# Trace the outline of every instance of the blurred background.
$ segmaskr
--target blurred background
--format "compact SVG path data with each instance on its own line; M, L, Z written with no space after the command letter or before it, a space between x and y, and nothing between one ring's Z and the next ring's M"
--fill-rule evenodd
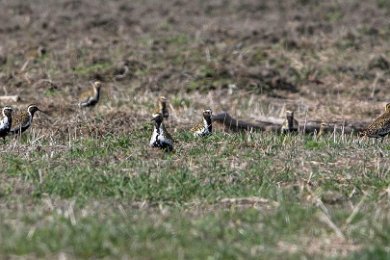
M256 118L260 115L282 117L286 108L296 110L296 118L307 116L314 119L328 120L362 119L380 113L390 94L390 47L390 2L385 0L361 1L357 0L339 1L294 0L288 1L263 0L164 1L147 0L143 1L45 0L24 1L20 0L1 0L0 5L0 95L18 95L23 103L39 102L55 113L67 112L63 109L56 111L53 107L74 102L77 93L93 79L99 79L106 83L104 109L136 110L140 116L149 115L148 109L155 103L155 97L161 94L168 96L177 113L181 111L183 120L205 106L210 106L216 111L227 110L234 115Z

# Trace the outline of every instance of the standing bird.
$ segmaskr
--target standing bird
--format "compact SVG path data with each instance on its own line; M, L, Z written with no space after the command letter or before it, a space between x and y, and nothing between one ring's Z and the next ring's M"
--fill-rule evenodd
M384 137L390 133L390 103L387 103L385 107L385 112L377 118L366 128L362 130L359 134L362 137L366 136L372 138L382 138L382 142Z
M283 124L282 123L281 131L283 134L295 132L298 132L299 126L298 120L294 119L294 112L289 110L287 110L286 113L286 118Z
M190 130L194 135L195 136L203 137L204 136L211 135L212 133L212 111L211 109L207 109L203 111L203 118L202 122L200 122L192 128Z
M327 123L323 122L321 122L319 130L317 136L318 138L323 137L326 133L327 128L329 128L329 125Z
M169 113L167 104L167 100L165 96L160 96L158 99L155 109L155 113L161 113L165 121L166 120L167 120L169 116Z
M102 84L100 81L96 81L92 83L92 88L90 88L80 94L79 98L79 102L78 104L79 108L89 107L94 106L98 103L100 96L100 92Z
M173 150L173 140L171 136L167 131L163 123L163 117L161 113L155 113L157 114L153 114L152 120L154 123L154 128L152 136L149 143L150 147L155 147L163 149L169 152Z
M31 126L35 112L39 111L44 112L39 109L37 105L33 104L31 104L27 107L26 111L22 111L13 116L12 124L11 126L10 133L14 134L18 134L22 133L28 129Z
M0 122L0 137L2 137L5 144L5 137L9 132L11 128L12 122L12 108L9 106L5 106L2 110L3 117L1 121Z

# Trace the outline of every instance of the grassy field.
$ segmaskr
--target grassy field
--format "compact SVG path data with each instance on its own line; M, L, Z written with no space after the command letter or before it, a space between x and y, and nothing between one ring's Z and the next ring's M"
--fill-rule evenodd
M194 138L187 130L201 118L201 110L210 106L215 113L227 111L234 116L250 121L265 117L282 118L286 109L292 109L301 124L307 120L340 121L369 121L381 113L390 96L390 6L387 1L313 1L309 0L275 1L236 0L226 1L107 1L41 0L27 1L0 0L0 95L19 95L21 101L0 103L22 108L36 102L47 114L38 112L32 128L20 137L8 137L0 152L0 258L42 258L205 259L309 259L313 258L388 259L390 254L390 143L387 138L383 143L360 140L355 135L329 134L320 138L310 135L282 135L266 132L227 132L218 127L212 136L202 139ZM149 148L148 143L152 131L151 112L159 94L167 96L172 106L170 119L165 124L175 140L175 152L169 153ZM77 93L96 78L104 82L103 97L96 108L80 111L76 108Z
M1 232L0 251L4 254L47 256L58 253L84 257L99 256L127 256L141 258L229 258L274 257L278 258L307 256L348 257L385 257L388 253L389 233L389 145L376 146L356 143L352 138L334 141L332 136L317 140L301 136L278 136L260 133L244 134L217 133L211 137L200 141L183 131L174 135L177 142L176 153L168 154L151 150L144 145L150 133L138 129L128 135L111 136L70 140L69 145L57 145L44 140L27 140L21 144L9 144L2 156L3 174L0 188L1 204Z

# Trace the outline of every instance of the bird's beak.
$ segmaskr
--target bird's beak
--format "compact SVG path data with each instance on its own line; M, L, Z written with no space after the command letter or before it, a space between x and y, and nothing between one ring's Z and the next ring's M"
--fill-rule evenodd
M42 112L40 113L48 114L48 112L44 110L42 110L38 108L38 111Z

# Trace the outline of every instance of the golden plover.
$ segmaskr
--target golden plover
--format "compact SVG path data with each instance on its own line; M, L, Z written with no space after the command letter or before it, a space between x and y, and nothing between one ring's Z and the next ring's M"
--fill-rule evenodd
M172 151L173 149L173 140L171 136L167 131L163 123L163 117L161 113L155 113L157 114L153 114L152 120L154 123L154 128L153 133L151 137L149 145L152 147L155 147L163 149L167 151Z
M318 138L322 137L326 134L326 130L329 126L328 123L324 122L321 122L319 130L317 136Z
M211 109L207 109L203 111L203 118L202 122L200 122L192 128L191 127L190 131L193 132L194 136L201 136L199 137L206 136L212 134L212 111Z
M43 112L38 108L38 106L34 104L30 104L27 108L26 111L21 111L15 115L13 116L12 123L10 131L10 133L15 134L23 133L25 131L31 126L35 112L39 111Z
M294 119L294 112L289 110L287 110L286 113L286 118L282 125L281 130L281 132L285 134L285 133L298 132L299 126L298 120Z
M167 102L167 98L164 96L160 96L158 99L155 109L155 113L161 113L165 121L166 120L167 120L169 116L169 114Z
M359 134L362 137L366 136L372 138L383 138L390 133L390 103L388 103L385 108L385 112L377 118L366 128L362 130Z
M11 128L12 122L12 108L9 106L5 106L2 110L3 117L0 122L0 137L2 137L4 142L5 142L5 137L9 132Z
M87 107L95 106L98 102L100 97L100 92L102 84L100 81L96 81L92 83L92 87L82 92L79 97L79 101L78 105L80 108Z

